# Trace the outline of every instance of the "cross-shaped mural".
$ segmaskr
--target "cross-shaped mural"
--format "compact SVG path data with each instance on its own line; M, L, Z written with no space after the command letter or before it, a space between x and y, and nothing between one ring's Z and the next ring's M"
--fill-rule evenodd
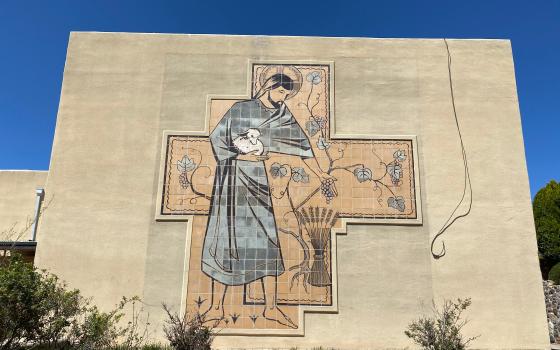
M207 103L207 130L200 132L164 132L162 161L156 218L160 220L188 220L188 271L185 277L185 306L187 311L200 313L207 322L222 329L220 334L303 334L304 312L337 312L336 233L345 233L347 223L376 224L422 224L415 137L409 136L340 135L335 133L334 98L334 62L249 62L248 96L209 96Z

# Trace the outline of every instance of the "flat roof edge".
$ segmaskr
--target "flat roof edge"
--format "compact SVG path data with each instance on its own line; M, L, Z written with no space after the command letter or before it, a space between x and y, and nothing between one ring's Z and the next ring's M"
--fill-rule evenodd
M372 40L401 40L405 41L424 40L440 40L444 39L451 40L478 41L511 41L511 38L461 38L439 37L408 37L404 38L394 37L385 37L347 36L327 36L305 35L276 35L254 34L229 34L195 33L170 33L148 32L122 32L100 31L71 31L70 35L83 34L112 34L157 36L156 35L166 36L164 35L177 36L216 37L261 37L284 38L305 38L328 39L349 39Z
M37 245L37 241L0 241L0 250L35 250Z

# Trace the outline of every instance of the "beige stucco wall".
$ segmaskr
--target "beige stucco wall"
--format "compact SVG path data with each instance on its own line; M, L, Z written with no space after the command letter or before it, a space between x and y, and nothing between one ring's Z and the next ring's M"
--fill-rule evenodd
M443 40L312 38L96 33L71 33L47 189L55 198L40 227L41 240L36 260L38 265L54 271L105 308L114 305L122 295L140 295L149 306L153 326L161 327L160 301L177 306L181 300L187 223L154 221L162 134L164 130L203 130L207 94L243 95L246 91L247 59L335 61L335 108L337 133L417 135L418 139L423 218L423 226L351 226L347 235L338 237L338 313L305 315L305 337L217 337L215 344L221 347L291 347L330 346L342 348L401 348L413 345L403 334L406 324L430 306L432 299L472 297L467 335L481 335L473 347L496 349L546 349L548 341L520 120L510 43L506 40L450 40L456 103L468 157L473 190L473 207L469 216L457 222L444 236L448 256L436 261L431 258L429 243L461 197L463 186L463 164L451 105L446 52Z
M28 225L29 220L33 220L35 215L36 189L45 186L47 175L47 171L15 170L0 170L0 240L16 240L21 235L18 240L27 240L31 239L31 234L30 230L25 230Z

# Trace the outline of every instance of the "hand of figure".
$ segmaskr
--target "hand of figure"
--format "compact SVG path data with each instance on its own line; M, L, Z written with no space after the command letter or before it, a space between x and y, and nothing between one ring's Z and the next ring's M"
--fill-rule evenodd
M252 152L253 153L244 154L240 154L237 156L237 160L241 160L248 161L256 162L263 161L269 159L269 158L268 154L261 155L257 155Z

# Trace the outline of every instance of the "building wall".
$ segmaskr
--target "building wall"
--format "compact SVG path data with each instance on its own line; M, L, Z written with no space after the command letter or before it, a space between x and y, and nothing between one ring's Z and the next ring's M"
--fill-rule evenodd
M160 329L163 317L159 306L162 300L176 307L181 304L187 239L187 222L155 222L162 135L164 130L204 130L207 94L240 95L246 94L247 60L334 61L336 130L339 134L417 135L423 224L419 226L353 225L337 239L338 279L338 313L305 314L305 337L274 337L218 336L214 344L219 347L294 347L329 346L341 348L401 348L412 345L402 332L409 322L430 307L432 299L438 302L444 298L471 297L474 305L466 312L471 321L465 330L468 336L480 335L473 348L498 349L546 349L548 342L542 285L540 279L511 48L508 40L449 40L456 106L469 165L474 198L470 214L450 228L443 237L448 253L440 260L431 259L430 243L463 194L464 166L450 96L447 53L442 39L379 39L93 33L71 33L46 193L56 196L40 227L36 264L53 271L105 307L111 307L123 296L140 295L148 305L153 326Z
M34 219L35 211L36 193L36 189L45 186L47 175L47 171L38 171L0 170L0 240L27 240L31 239L31 234L30 230L25 231L29 221Z

